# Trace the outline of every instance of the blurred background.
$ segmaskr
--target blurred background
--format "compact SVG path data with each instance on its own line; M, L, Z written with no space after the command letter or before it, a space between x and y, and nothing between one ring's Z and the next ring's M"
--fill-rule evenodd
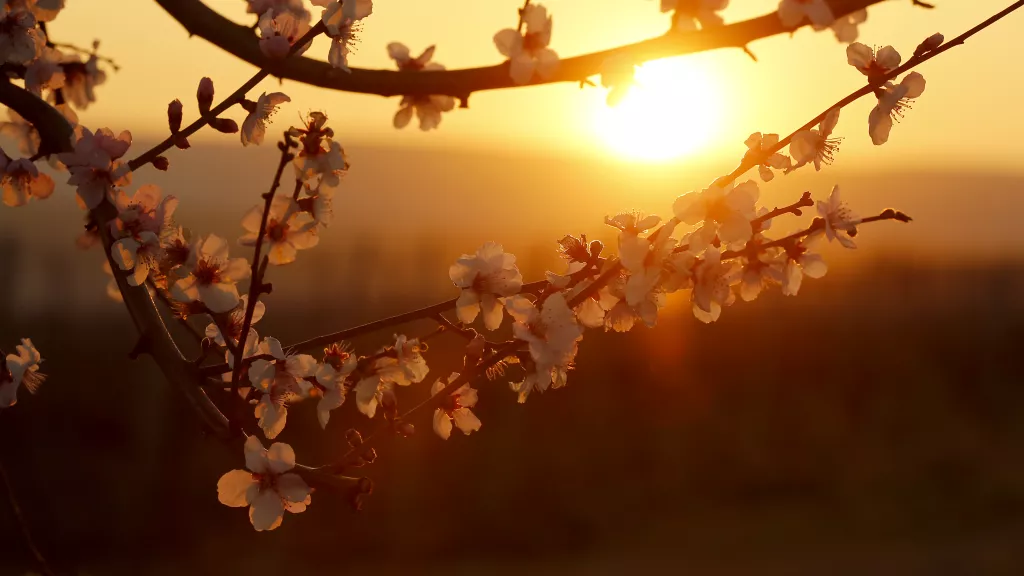
M866 100L844 110L836 134L845 138L834 166L819 173L803 170L761 186L764 206L788 204L806 190L823 199L836 183L854 209L865 216L893 206L915 217L913 224L880 223L861 229L856 252L827 248L828 276L805 283L796 299L774 292L728 309L714 326L696 322L679 294L655 327L622 334L588 332L567 388L532 397L520 406L503 381L481 385L480 432L442 442L422 420L414 437L387 440L369 469L377 490L358 515L336 494L316 492L310 509L271 533L253 533L244 512L217 503L216 480L243 459L202 434L198 422L148 359L127 360L135 336L125 310L105 297L101 254L74 248L83 219L64 184L50 200L0 214L0 347L29 335L43 353L48 381L41 392L0 413L0 455L37 544L61 574L251 573L596 574L683 572L698 574L1019 574L1024 572L1024 403L1024 240L1019 233L1024 184L1020 77L1005 70L1024 16L1013 16L921 69L929 88L881 149L869 143ZM181 199L177 220L196 231L238 237L241 217L269 185L277 159L269 140L308 110L326 110L354 165L336 200L336 221L295 264L270 271L274 289L259 333L292 342L455 297L446 269L459 255L493 239L515 254L528 281L559 268L554 241L569 232L615 242L602 217L631 209L667 216L675 196L703 186L735 165L750 131L789 132L862 82L829 32L801 32L752 44L758 63L736 50L654 62L641 71L642 88L618 110L606 110L603 90L565 84L472 95L469 109L446 114L438 132L391 129L395 99L340 94L272 80L258 90L282 90L293 98L268 131L268 146L243 149L234 137L201 131L188 151L170 151L171 172L141 170L130 188L152 182ZM139 152L164 137L166 102L181 97L188 119L198 78L211 75L222 96L251 75L251 67L188 35L152 2L74 1L49 29L56 40L87 45L96 37L120 66L80 117L85 126L132 130ZM490 36L515 22L516 0L452 0L441 9L431 3L384 2L366 22L352 66L390 67L383 45L400 39L416 52L437 41L437 59L452 68L497 63ZM655 2L549 2L556 21L552 47L567 56L660 34L669 23ZM871 9L860 41L895 45L905 55L935 30L952 37L1005 6L1007 2L947 0L931 11L891 0ZM344 430L372 428L349 402L321 432L312 405L298 405L278 440L292 444L304 463L331 462L345 450ZM9 508L0 504L0 574L23 574L35 566ZM459 342L444 335L430 348L431 382L457 366ZM773 10L774 1L734 0L723 16L733 22ZM242 0L216 0L209 4L239 22L248 22ZM373 351L391 332L353 342L359 352ZM810 219L777 219L772 229L784 235ZM425 385L400 398L407 407L428 394Z

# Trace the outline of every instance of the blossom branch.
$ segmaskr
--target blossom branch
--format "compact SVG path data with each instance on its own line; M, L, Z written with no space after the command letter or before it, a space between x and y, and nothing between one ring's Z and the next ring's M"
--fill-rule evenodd
M963 45L966 40L1015 11L1024 6L1024 0L1019 0L1006 8L955 38L924 54L916 54L902 65L885 74L881 74L866 85L844 97L799 128L780 140L774 146L761 150L765 157L780 151L789 144L798 132L811 129L823 121L828 113L835 109L841 109L869 94L873 94L878 87L929 60L956 46ZM737 179L749 170L757 166L757 157L746 157L733 172L716 180L715 185L725 186Z
M185 27L189 34L199 36L237 57L263 69L277 77L342 91L387 96L412 95L447 95L466 100L472 92L516 87L509 75L509 62L487 67L440 71L419 71L414 74L398 71L351 68L351 73L342 72L327 63L306 57L292 58L286 61L268 59L260 49L250 27L236 24L207 6L200 0L156 0L160 6ZM548 79L534 78L532 85L559 82L578 82L600 73L605 61L613 57L622 57L636 63L728 47L743 47L755 40L793 31L803 26L785 27L775 11L764 16L711 29L684 33L677 31L629 45L561 60L558 70ZM829 6L837 17L855 12L883 0L829 0Z
M215 107L188 126L170 136L149 150L128 162L127 165L132 172L153 161L164 152L174 146L176 141L187 138L209 123L231 107L241 102L247 93L264 79L271 74L271 66L280 65L272 63L282 61L266 59L266 66L261 68L257 73ZM323 23L318 23L292 45L288 53L289 57L293 55L325 30Z

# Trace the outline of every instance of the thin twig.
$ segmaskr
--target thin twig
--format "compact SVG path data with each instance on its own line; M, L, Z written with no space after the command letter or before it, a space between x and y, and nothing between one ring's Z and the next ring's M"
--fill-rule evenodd
M286 132L283 140L278 144L281 155L270 190L262 196L265 201L260 224L253 248L254 252L251 267L249 294L235 355L231 381L231 391L233 396L237 395L242 368L244 364L243 356L256 305L260 296L264 291L263 273L266 271L267 259L266 255L261 262L262 244L267 232L269 218L276 192L280 185L281 178L285 168L295 158L291 152L294 142ZM234 425L235 419L229 416L229 421ZM225 334L225 340L230 341L230 335Z
M162 142L127 163L128 168L133 171L151 162L164 152L172 147L176 141L182 138L186 138L196 132L225 111L242 100L248 92L271 73L270 68L261 68L257 73L215 107L185 128L167 138ZM318 22L290 48L288 55L291 56L325 30L323 22Z
M8 501L21 531L26 544L35 559L38 566L44 575L49 576L54 576L55 572L50 567L49 563L36 544L31 533L28 523L22 511L15 494L14 489L2 460L0 460L0 479L3 483L8 497Z

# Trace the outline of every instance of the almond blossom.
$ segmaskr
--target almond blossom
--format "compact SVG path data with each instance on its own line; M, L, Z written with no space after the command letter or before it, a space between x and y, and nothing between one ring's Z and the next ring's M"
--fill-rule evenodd
M789 296L796 296L801 286L803 277L820 278L827 273L827 265L820 254L811 252L812 248L824 234L819 232L810 235L791 246L786 248L786 259L783 271L783 279L781 289L782 294Z
M513 336L528 343L530 356L536 368L529 371L523 382L513 388L519 393L519 401L523 402L533 389L546 390L551 384L556 388L564 385L566 372L576 355L578 341L582 339L582 329L562 293L556 293L547 297L539 307L524 296L516 295L506 300L506 307L516 321L513 325Z
M385 395L391 396L395 385L406 386L423 381L430 370L422 354L423 348L418 339L409 339L403 335L397 335L395 346L381 351L379 357L354 386L357 408L368 417L373 418L377 407L384 399Z
M310 30L310 21L311 17L308 12L303 12L268 10L261 15L257 26L260 33L259 47L263 54L271 58L285 58L290 54L293 45ZM295 53L300 54L308 48L308 44L297 49Z
M33 197L39 199L46 199L54 192L55 184L50 176L39 171L35 164L28 159L13 160L0 150L0 182L2 182L3 200L4 205L15 207L24 205Z
M264 92L255 103L248 101L242 102L248 113L244 120L240 132L241 141L244 147L253 144L260 145L264 139L267 125L273 115L277 111L277 107L285 102L290 102L290 98L285 94L277 92L268 94Z
M847 47L847 53L848 63L871 80L884 76L899 67L901 60L900 54L890 45L877 50L859 42L854 42Z
M288 132L299 139L301 147L293 162L297 178L307 183L319 176L321 184L332 187L339 185L340 179L350 167L343 146L333 139L334 131L325 125L328 118L323 112L311 112L305 127L301 129L292 127Z
M249 296L244 293L240 298L238 305L228 313L225 323L228 331L228 336L233 344L239 341L243 327ZM205 337L210 339L220 346L226 346L227 343L225 337L217 323L212 322L205 328ZM255 325L265 316L266 306L262 301L257 300L254 306L250 324Z
M240 300L236 286L237 282L250 276L250 268L245 258L229 258L229 248L226 240L211 233L197 242L194 248L194 264L188 268L188 275L176 282L172 289L172 297L182 302L191 302L200 301L213 313L226 313L235 308Z
M24 338L16 348L17 354L8 354L5 359L0 359L0 409L10 407L17 403L17 391L22 384L29 392L34 394L45 380L45 376L38 371L42 360L40 353L28 338Z
M878 98L878 102L869 115L869 133L875 145L881 145L887 142L894 122L902 119L907 109L911 108L911 102L925 91L926 82L922 75L917 72L911 72L905 76L899 84L886 83Z
M405 127L410 121L414 112L419 119L420 129L425 131L437 128L441 121L441 113L453 110L456 102L453 97L445 95L404 95L401 101L399 109L394 116L393 123L394 127L400 129ZM419 71L445 71L444 65L430 61L434 53L435 47L431 46L426 49L417 57L413 58L407 46L397 42L389 43L387 47L389 55L396 63L400 71L414 72Z
M311 356L306 354L286 355L277 339L268 336L260 345L259 354L272 356L274 360L258 359L253 361L248 370L249 379L255 389L262 394L255 408L255 415L258 419L258 424L268 439L274 439L285 427L287 416L287 402L303 397L311 387L304 379L315 376L317 369L317 361Z
M62 64L65 76L64 86L61 92L66 100L79 109L86 110L91 103L96 102L95 87L106 82L106 74L99 66L99 59L94 53L84 64L76 54L66 57ZM98 45L94 42L94 48Z
M61 63L63 56L60 51L54 48L44 47L38 58L28 65L25 72L25 88L39 96L43 89L55 89L63 87L65 82L65 75Z
M433 412L433 430L442 438L446 440L449 438L454 425L467 435L480 429L481 423L478 417L470 410L478 402L478 392L466 383L453 392L446 394L438 408ZM446 383L439 378L431 387L431 397L436 396L445 389ZM452 383L459 377L459 373L453 373L448 379L447 383Z
M749 136L745 143L748 149L744 157L745 161L749 159L756 163L761 179L766 182L771 181L774 177L773 169L788 169L791 163L790 158L778 152L771 152L777 146L780 139L778 134L763 134L757 131Z
M681 222L692 225L701 224L696 234L691 236L690 251L701 252L717 235L721 242L731 247L738 247L749 241L752 235L751 221L756 217L756 202L759 197L759 190L756 182L751 180L735 186L731 183L723 187L713 185L700 192L690 192L677 198L673 205L674 216Z
M312 248L318 244L319 238L313 216L307 212L301 211L295 200L287 196L277 196L272 203L267 222L264 241L268 246L267 257L271 265L284 265L295 261L298 250ZM264 206L255 206L242 218L242 226L248 231L238 242L244 246L254 246L258 237Z
M162 249L159 238L156 234L150 231L144 230L129 237L119 239L111 245L111 258L122 271L131 271L132 273L128 278L128 283L133 286L142 286L149 276L151 270L157 270L159 265L159 259L162 254Z
M493 40L499 52L510 60L509 74L514 83L520 85L530 82L535 73L542 79L550 78L558 68L559 62L558 55L548 47L551 39L552 27L552 20L544 6L536 4L527 4L520 15L525 26L525 33L515 29L504 29L495 34Z
M323 11L321 20L325 26L326 34L331 40L331 44L328 55L328 62L334 67L349 72L347 58L351 51L351 47L355 40L358 29L358 22L371 14L373 9L372 0L347 0L343 2L331 0L312 0L313 4L326 7Z
M326 428L330 418L330 411L341 407L344 403L347 390L346 381L358 366L358 358L344 346L335 344L325 350L324 362L318 366L315 377L317 382L322 388L322 395L317 407L318 420L322 428Z
M816 171L820 171L821 164L831 164L834 158L834 154L841 142L842 138L829 138L838 122L840 112L840 108L833 108L827 112L817 129L801 130L794 135L790 144L790 152L797 163L791 167L789 171L794 170L812 161Z
M712 247L705 252L696 267L693 279L693 288L691 294L692 309L695 316L703 322L708 323L715 321L720 317L722 306L728 306L735 302L735 294L730 287L739 279L741 272L735 262L722 262L720 250Z
M495 330L500 326L503 316L504 298L516 294L521 290L523 278L515 263L515 256L504 252L501 245L493 242L487 242L472 255L464 253L449 269L450 279L461 291L456 304L456 311L459 321L466 324L472 323L482 310L484 326L489 330Z
M125 163L119 160L128 150L132 142L131 133L125 130L115 137L112 131L104 127L93 133L87 128L82 127L73 152L59 154L59 158L68 168L71 175L67 183L75 185L79 198L88 209L93 209L109 198L116 187L127 185L131 183L131 172Z
M676 31L693 31L698 29L698 24L701 29L723 25L723 20L717 12L727 8L730 0L661 0L661 12L675 11L673 26Z
M116 235L128 235L133 236L145 231L154 233L158 238L172 233L173 215L178 205L178 199L171 194L164 198L159 186L148 184L140 187L135 193L130 195L123 190L119 190L114 201L118 212L117 218L111 222L112 233Z
M302 513L311 501L312 490L298 474L290 472L295 466L295 453L288 444L273 443L267 451L256 436L248 436L244 446L246 470L237 469L227 472L218 481L218 501L230 507L249 507L250 522L257 531L274 530L282 524L284 512Z
M667 260L672 254L677 242L671 235L677 221L673 219L658 231L657 237L642 238L627 231L620 233L618 240L621 264L630 273L624 288L625 302L633 308L648 300L649 294L657 287L661 280Z
M778 7L778 15L784 26L791 28L797 26L807 19L816 27L828 27L834 22L834 16L826 0L782 0Z
M837 18L830 27L834 33L836 38L840 43L849 44L855 41L859 36L858 26L866 21L868 16L867 10L862 9Z
M45 37L37 27L37 19L33 13L23 8L11 8L6 3L0 10L0 64L6 63L17 64L28 64L37 58L42 52L46 42Z
M749 302L755 300L764 288L781 284L783 280L783 273L784 261L780 259L779 249L759 253L755 258L744 258L742 266L740 288L740 295L743 300Z
M835 185L827 201L817 201L816 207L818 214L824 221L824 233L829 241L838 240L840 244L847 248L857 248L851 236L856 233L856 226L861 220L841 198L839 186Z

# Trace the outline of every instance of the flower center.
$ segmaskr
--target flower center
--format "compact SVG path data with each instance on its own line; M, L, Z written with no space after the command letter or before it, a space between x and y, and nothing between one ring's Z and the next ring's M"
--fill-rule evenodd
M198 283L204 285L212 285L220 282L221 271L219 266L209 260L203 259L198 262L193 273Z

